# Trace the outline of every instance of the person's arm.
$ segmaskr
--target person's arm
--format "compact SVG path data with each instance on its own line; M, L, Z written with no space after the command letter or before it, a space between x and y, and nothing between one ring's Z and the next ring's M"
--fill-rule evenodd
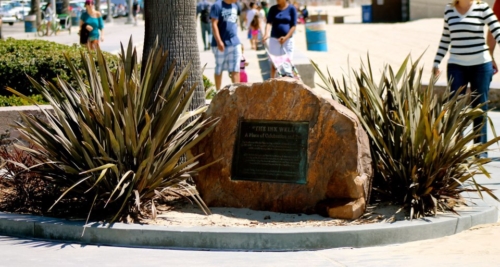
M500 23L499 23L497 18L493 11L488 7L484 12L483 16L485 21L485 24L487 24L489 28L489 31L487 37L487 44L489 48L489 52L492 58L492 63L494 71L494 73L498 73L498 68L493 54L496 46L496 42L500 42Z
M496 45L496 41L491 31L488 31L487 38L487 44L489 48L490 55L493 57L493 55ZM500 1L495 1L492 9L493 12L497 18L497 20L500 15Z
M487 43L492 60L493 70L494 68L494 73L496 73L498 72L498 68L496 62L494 58L494 52L496 45L496 41L491 32L488 32L487 37Z
M212 19L212 33L214 37L217 44L218 49L222 52L225 48L221 38L220 35L218 27L218 20L213 18Z
M224 44L222 41L218 27L218 20L220 15L221 9L220 11L217 5L212 5L210 11L210 16L212 24L212 33L215 40L218 48L221 52L225 50Z
M103 16L99 16L98 25L99 32L100 34L100 38L101 42L104 41L103 33L104 23L102 17Z
M444 22L443 31L438 50L435 57L433 68L433 73L437 76L440 72L439 68L439 64L446 54L449 48L451 40L450 35L449 26L447 20L445 16Z
M85 26L85 29L89 32L93 30L92 26L89 25L84 22L87 20L87 15L89 14L85 13L82 13L80 19L80 31L81 31L83 26Z
M296 9L292 9L291 16L291 23L290 25L291 27L289 31L285 37L287 40L291 38L293 35L296 29L297 22L298 16L297 10Z
M285 38L285 41L291 38L292 37L294 32L295 32L296 26L292 26L294 27L291 27L288 33L284 38Z
M487 37L487 44L489 48L490 55L493 56L494 51L496 46L496 41L491 32L488 32Z
M264 41L268 39L270 36L270 32L274 18L274 13L272 8L271 8L268 13L266 20L266 22L265 31L263 39Z
M282 44L292 37L294 32L296 28L297 22L297 16L298 18L297 12L295 8L292 8L291 11L290 15L291 19L290 25L290 29L286 35L286 36L280 38L280 43Z

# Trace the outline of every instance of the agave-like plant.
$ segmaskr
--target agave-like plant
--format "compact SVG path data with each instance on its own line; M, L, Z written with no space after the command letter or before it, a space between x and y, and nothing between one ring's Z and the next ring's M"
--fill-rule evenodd
M55 204L65 197L74 196L87 196L92 208L98 207L106 210L106 219L109 223L129 215L134 218L149 210L154 218L157 212L154 201L165 196L165 191L186 189L207 213L208 209L185 181L205 166L197 167L197 160L201 155L191 156L189 150L213 129L218 119L209 118L203 121L199 115L207 109L202 107L192 111L187 111L196 85L189 88L185 84L190 68L189 64L180 74L175 74L175 66L170 66L166 76L161 76L162 69L166 62L168 53L156 44L149 56L142 66L144 73L142 78L138 69L137 54L130 40L126 52L122 45L121 60L116 71L111 72L101 51L89 51L81 53L86 80L72 63L72 59L66 56L66 60L78 85L75 89L59 78L56 85L45 81L43 85L32 79L32 83L51 105L53 112L41 109L46 119L22 115L22 122L16 127L37 149L22 147L41 162L34 167L38 172L62 189L62 194ZM22 96L13 89L8 90Z
M442 96L435 95L434 88L436 77L432 77L428 87L423 88L421 82L422 68L418 69L419 59L411 65L409 55L395 74L391 66L386 66L378 83L374 81L369 58L367 68L363 63L360 71L353 70L355 81L351 86L344 77L342 84L321 72L316 64L312 63L324 84L322 88L330 91L333 98L347 107L355 113L369 136L374 167L374 178L373 187L380 195L383 200L391 201L406 207L410 214L411 219L433 214L440 210L453 210L455 203L462 201L459 193L467 191L485 192L497 199L488 188L476 183L474 176L481 173L490 176L483 165L492 159L480 157L492 145L498 142L500 138L496 136L484 144L473 144L474 138L480 135L480 129L470 130L473 119L487 115L480 106L470 107L472 95L463 91L451 95L449 87Z

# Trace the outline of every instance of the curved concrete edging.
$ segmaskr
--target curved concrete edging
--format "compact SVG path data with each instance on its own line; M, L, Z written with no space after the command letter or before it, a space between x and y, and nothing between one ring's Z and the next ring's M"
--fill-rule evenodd
M497 222L498 218L498 211L496 207L485 207L478 206L466 211L461 211L459 216L445 215L417 220L354 226L292 228L282 229L251 228L191 227L167 227L144 225L133 225L117 223L108 228L97 223L83 224L85 223L37 216L0 213L0 234L19 237L45 239L92 244L143 247L161 247L195 249L248 250L261 250L280 251L321 249L343 247L364 247L400 243L441 237L458 233L476 225ZM82 235L85 226L85 233Z

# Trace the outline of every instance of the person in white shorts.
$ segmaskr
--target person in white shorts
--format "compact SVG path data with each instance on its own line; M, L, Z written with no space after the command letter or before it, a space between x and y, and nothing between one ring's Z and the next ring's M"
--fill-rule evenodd
M277 0L277 4L270 8L267 17L267 21L264 39L265 40L269 39L269 52L271 55L280 56L286 53L292 61L293 57L294 45L293 36L297 23L297 11L294 6L288 3L287 0ZM271 78L274 78L276 74L276 68L271 63Z

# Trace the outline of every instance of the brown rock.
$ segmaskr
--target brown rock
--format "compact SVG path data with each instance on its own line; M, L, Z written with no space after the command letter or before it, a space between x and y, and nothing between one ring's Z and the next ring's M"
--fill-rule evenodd
M364 198L360 198L356 199L329 199L325 201L318 203L317 208L318 213L324 216L328 216L333 218L344 219L354 219L360 217L364 212L366 208L366 203Z
M372 170L368 138L354 114L345 107L331 99L322 98L302 83L291 79L273 79L264 83L238 84L224 88L214 98L205 116L219 117L220 121L212 133L193 149L198 153L204 153L200 163L208 163L222 157L221 161L201 172L195 179L198 191L208 206L217 207L232 207L290 213L322 213L337 218L355 219L364 212L371 188ZM231 168L238 126L241 119L250 120L259 120L309 122L309 132L307 154L308 167L306 184L280 183L231 180ZM346 208L341 209L335 200L344 201Z

